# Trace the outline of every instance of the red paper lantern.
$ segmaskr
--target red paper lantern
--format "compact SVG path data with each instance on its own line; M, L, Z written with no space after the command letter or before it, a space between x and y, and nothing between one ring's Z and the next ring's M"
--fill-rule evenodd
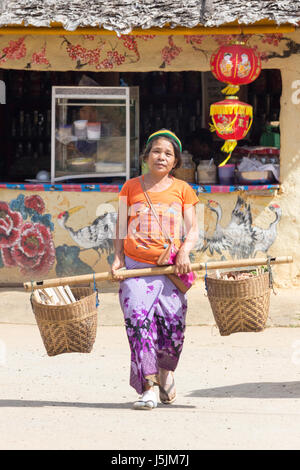
M220 166L224 165L229 159L233 150L237 144L237 141L244 138L247 134L251 126L253 118L253 110L252 106L237 99L237 97L227 97L225 100L215 103L210 106L210 114L213 124L210 124L211 131L216 131L217 135L226 141L221 149L223 151L230 154Z
M211 71L216 78L220 81L230 85L221 92L228 94L235 94L239 89L239 85L244 85L253 82L259 75L261 71L261 62L259 54L251 48L246 46L242 43L234 44L221 46L211 57L210 62Z

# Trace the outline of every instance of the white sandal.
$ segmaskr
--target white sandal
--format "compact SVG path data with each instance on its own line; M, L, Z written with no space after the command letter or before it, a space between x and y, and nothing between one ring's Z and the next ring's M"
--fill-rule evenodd
M134 409L139 410L150 410L157 407L157 398L155 392L151 390L146 390L143 394L138 401L134 402L133 407Z

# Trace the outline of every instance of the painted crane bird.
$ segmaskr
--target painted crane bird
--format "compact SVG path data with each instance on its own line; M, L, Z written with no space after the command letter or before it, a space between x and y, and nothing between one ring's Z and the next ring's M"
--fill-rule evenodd
M267 207L275 214L275 219L270 223L268 228L264 229L259 227L253 226L254 233L256 238L254 250L254 254L250 254L255 257L257 252L260 251L267 254L269 249L275 241L277 234L277 226L280 220L282 215L282 211L279 205L275 204L272 204Z
M266 254L277 237L277 225L281 217L281 209L276 203L269 206L270 210L275 213L275 220L265 229L252 225L252 217L250 204L247 204L243 199L238 196L236 204L232 212L229 224L225 227L221 226L220 222L222 218L222 210L220 204L211 200L208 203L208 208L215 213L217 217L215 230L212 236L208 238L200 234L198 238L203 237L204 242L201 251L209 250L210 254L214 254L214 252L221 254L225 251L229 252L232 258L248 258L254 256L260 251Z
M208 208L215 213L217 217L215 230L211 238L205 238L205 242L202 251L208 249L211 254L215 252L222 254L223 251L228 251L232 258L249 258L254 249L255 243L255 235L253 230L251 212L243 199L238 196L236 204L232 212L230 221L226 227L222 227L220 223L222 216L222 208L216 201L208 200Z
M63 212L58 215L58 223L62 228L66 229L71 237L81 249L81 251L91 249L96 251L100 259L102 253L106 252L109 255L113 250L113 241L115 237L115 229L117 217L117 212L107 212L97 217L92 223L92 224L76 230L66 224L70 216L71 215L84 208L83 206L77 206L75 207Z

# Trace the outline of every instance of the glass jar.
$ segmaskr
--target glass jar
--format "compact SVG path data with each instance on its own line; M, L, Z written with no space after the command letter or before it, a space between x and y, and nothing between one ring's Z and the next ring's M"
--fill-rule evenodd
M195 181L195 165L192 159L194 157L186 150L184 150L181 155L182 159L182 162L181 167L174 170L174 176L179 179L181 179L185 181L190 183L194 183Z
M212 159L210 160L201 160L197 168L197 182L200 184L216 184L217 178L217 170L216 165L215 165L213 160Z

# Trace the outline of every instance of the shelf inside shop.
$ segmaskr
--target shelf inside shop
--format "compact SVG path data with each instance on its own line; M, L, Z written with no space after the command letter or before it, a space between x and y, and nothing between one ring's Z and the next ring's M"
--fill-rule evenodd
M65 181L61 181L51 184L50 182L24 183L0 183L0 188L33 191L79 191L100 192L98 191L107 192L119 192L124 184L117 182L91 182L77 183L79 182L70 183ZM274 191L280 189L281 184L257 185L248 186L244 185L228 186L217 185L209 186L205 185L203 186L195 184L189 184L196 191L197 195L202 194L227 193L242 191L260 191L269 193L270 197Z
M273 184L251 185L217 185L219 184L211 185L206 185L190 184L196 192L197 194L204 193L208 193L212 194L217 193L228 193L242 191L267 191L271 193L275 190L280 189L280 184Z

